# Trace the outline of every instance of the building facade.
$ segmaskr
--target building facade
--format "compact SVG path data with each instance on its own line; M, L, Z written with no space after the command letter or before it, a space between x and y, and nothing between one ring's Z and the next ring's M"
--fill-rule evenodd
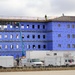
M75 51L75 17L66 16L62 16L54 19L44 20L30 20L14 19L0 19L0 55L3 56L14 56L16 58L17 56L21 57L23 54L26 55L26 51L28 50L32 50L53 51L57 52L58 51Z

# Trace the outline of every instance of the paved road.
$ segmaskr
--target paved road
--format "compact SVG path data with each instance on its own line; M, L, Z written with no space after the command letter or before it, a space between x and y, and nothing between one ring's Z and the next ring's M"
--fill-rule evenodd
M0 72L0 75L75 75L75 70L69 70L67 71L42 71L30 72Z

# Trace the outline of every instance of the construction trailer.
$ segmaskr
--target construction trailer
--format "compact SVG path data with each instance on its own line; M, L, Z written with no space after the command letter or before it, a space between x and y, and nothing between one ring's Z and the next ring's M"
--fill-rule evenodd
M73 56L67 57L55 56L51 56L49 57L45 57L44 64L44 66L75 66L75 58Z
M12 56L0 56L0 67L7 67L5 68L10 67L14 67L14 57Z
M74 52L68 51L69 52L65 51L66 52L62 51L26 51L26 58L31 59L32 59L36 58L37 60L37 58L41 60L42 62L43 60L44 66L52 66L50 65L55 66L70 66L75 65L75 59Z
M49 56L49 54L48 56L49 51L26 51L26 58L32 59L36 58L37 60L37 58L43 61L44 61L44 57Z

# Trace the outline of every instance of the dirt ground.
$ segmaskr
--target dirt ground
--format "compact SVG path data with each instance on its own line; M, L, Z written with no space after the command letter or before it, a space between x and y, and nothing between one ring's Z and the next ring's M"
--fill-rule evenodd
M0 72L0 75L75 75L75 70L65 70L67 71L63 70L65 71L36 71L32 72L34 71L26 72Z

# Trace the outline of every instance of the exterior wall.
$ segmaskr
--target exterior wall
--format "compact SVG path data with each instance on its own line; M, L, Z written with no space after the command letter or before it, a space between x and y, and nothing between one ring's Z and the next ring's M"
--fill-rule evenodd
M65 50L63 51L68 50L66 51L71 50L71 51L75 50L75 22L52 22L52 29L53 33L52 31L53 43L53 50L62 50L60 51ZM60 23L60 27L59 25Z
M16 58L19 54L20 58L22 55L22 51L24 51L25 55L26 55L25 51L29 50L33 50L37 51L35 50L39 51L37 50L44 51L53 51L51 52L56 51L75 51L75 22L19 22L20 25L18 26L14 24L1 24L0 22L0 55L12 55ZM22 40L21 38L22 36Z
M20 25L18 26L14 25L16 24L10 25L12 24L2 25L1 23L0 28L0 55L12 55L16 58L18 56L22 56L22 51L24 51L24 54L26 50L52 50L52 41L51 43L52 39L51 25L50 23L38 22L19 22ZM7 26L8 27L5 27L3 26ZM3 27L3 29L1 28ZM21 38L22 37L24 38Z

